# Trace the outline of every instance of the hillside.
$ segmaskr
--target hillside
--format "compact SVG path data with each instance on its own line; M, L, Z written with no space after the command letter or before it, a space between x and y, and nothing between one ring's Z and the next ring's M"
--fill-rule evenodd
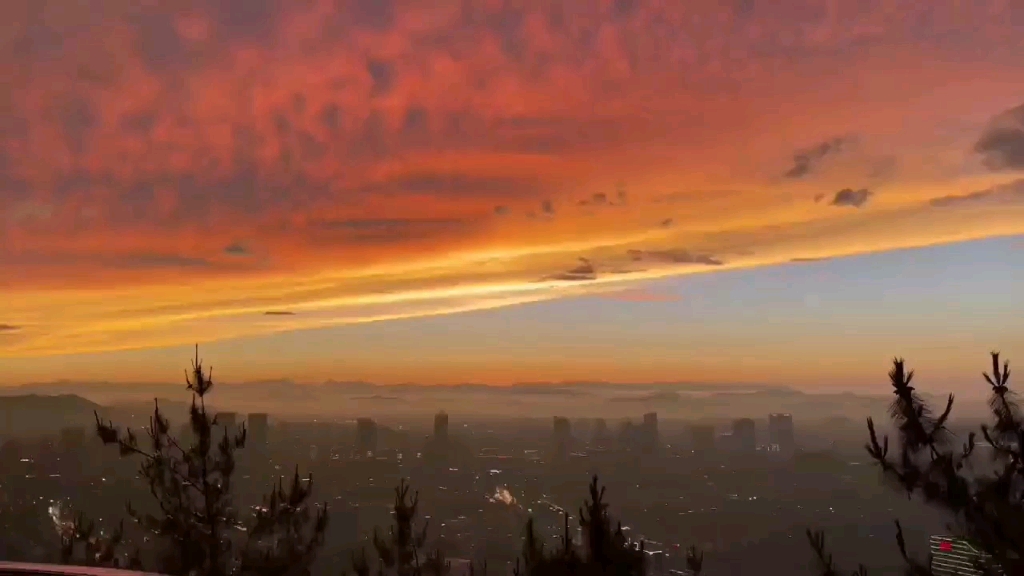
M46 395L38 394L20 395L0 396L0 436L30 436L57 433L62 427L89 426L94 425L94 412L106 413L106 408L75 394Z

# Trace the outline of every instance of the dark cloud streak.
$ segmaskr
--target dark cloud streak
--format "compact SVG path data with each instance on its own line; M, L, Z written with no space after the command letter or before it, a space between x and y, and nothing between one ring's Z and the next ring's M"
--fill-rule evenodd
M798 151L793 157L793 166L783 175L787 178L794 179L800 179L813 173L827 157L841 153L855 141L852 136L840 136L822 142L812 147Z
M633 262L651 262L681 264L699 264L711 266L719 266L724 264L724 262L713 256L706 254L693 253L684 249L654 250L643 250L636 249L627 251L627 255Z
M250 255L249 250L243 245L239 243L234 243L229 245L224 249L224 253L233 256L246 256Z
M820 262L825 261L831 258L819 257L796 257L790 259L789 262L794 263L809 263Z
M339 241L364 245L402 243L412 241L424 241L468 230L472 222L453 218L352 218L350 219L320 221L310 225L308 232L313 239L326 242Z
M845 188L835 193L829 205L839 207L849 207L860 208L865 205L874 194L872 191L863 188L854 190L850 188Z
M552 275L543 279L547 280L570 281L591 281L597 278L596 270L592 263L589 259L580 257L578 265L564 272Z
M984 131L974 147L974 152L981 155L983 164L992 171L1003 171L1024 170L1024 104L1004 112L994 118L990 126Z
M976 206L989 204L1010 203L1024 202L1024 179L1020 179L1007 183L961 195L949 195L931 199L929 205L935 208L946 208Z

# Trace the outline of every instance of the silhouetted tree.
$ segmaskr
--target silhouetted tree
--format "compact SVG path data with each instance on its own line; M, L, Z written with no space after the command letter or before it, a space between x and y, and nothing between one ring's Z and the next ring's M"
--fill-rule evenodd
M147 483L155 501L155 513L140 513L128 504L128 515L157 540L169 545L156 568L164 574L195 576L306 576L323 538L327 523L326 504L311 511L312 478L300 479L297 469L289 488L280 482L249 518L241 519L232 502L232 480L235 469L235 451L244 447L246 435L244 425L235 436L226 431L217 439L218 422L208 414L205 401L213 387L212 372L204 372L197 350L190 375L186 374L187 389L193 394L190 412L191 440L187 445L170 434L170 425L157 404L145 432L149 443L142 444L131 429L123 431L96 415L97 431L104 444L117 445L122 456L135 456L141 460L140 475ZM72 541L85 541L90 563L110 565L110 546L89 545L89 530L76 531Z
M915 371L906 369L903 359L895 358L889 376L895 398L890 407L890 415L898 429L899 447L896 456L890 456L888 435L879 440L873 420L868 418L869 441L865 448L886 476L911 497L916 494L929 504L949 513L954 519L948 529L991 557L977 567L985 572L1024 575L1024 427L1019 407L1008 385L1010 372L1008 361L1001 364L999 354L994 351L991 355L992 372L982 374L990 389L989 405L993 416L992 424L980 426L983 437L993 450L991 457L996 469L994 473L986 473L972 468L976 434L972 431L964 444L957 446L946 426L954 404L954 396L950 394L941 413L937 415L922 399L912 384ZM823 533L808 530L808 537L820 565L820 575L829 576L837 573L830 556L825 550ZM929 563L913 559L907 552L901 525L896 521L897 545L907 564L906 575L931 575ZM857 574L865 574L863 566Z
M515 576L549 576L571 574L590 576L642 576L645 572L644 544L631 542L625 535L620 522L614 526L608 513L608 504L604 501L605 489L599 486L598 479L595 475L589 487L590 499L581 507L579 520L583 535L582 550L578 550L573 544L569 531L568 515L564 516L565 520L561 548L550 553L546 552L536 535L532 518L527 523L521 562L517 561ZM688 567L700 573L702 558L695 550L691 548L692 560L688 557Z
M687 550L686 561L687 568L693 576L697 576L702 573L703 561L703 552L699 550L696 546L692 546Z
M123 520L110 535L97 530L95 524L80 512L71 520L63 523L60 527L61 548L60 552L61 562L65 564L72 563L88 566L140 569L142 564L136 552L123 558L119 552L123 539Z
M416 518L418 511L419 497L418 492L409 497L410 487L403 478L396 489L393 510L394 523L385 536L374 530L373 544L378 560L377 574L392 576L446 576L450 571L450 564L440 550L426 552L427 531L428 523L424 523L421 529L416 529ZM352 559L353 569L357 576L369 576L372 570L364 550Z

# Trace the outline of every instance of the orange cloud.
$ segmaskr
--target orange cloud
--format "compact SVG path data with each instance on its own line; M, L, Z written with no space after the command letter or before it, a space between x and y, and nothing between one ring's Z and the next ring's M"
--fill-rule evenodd
M865 10L841 3L796 2L782 10L753 3L544 2L520 8L473 2L327 1L292 3L209 0L183 5L111 1L97 10L12 0L0 9L7 26L0 54L0 106L12 112L0 120L0 283L8 302L0 321L21 329L0 341L0 354L16 356L157 346L328 325L454 312L619 289L647 279L1024 232L1021 203L969 203L937 210L929 201L1006 187L1020 176L1014 133L1023 82L1015 72L1021 52L1009 6L876 0Z

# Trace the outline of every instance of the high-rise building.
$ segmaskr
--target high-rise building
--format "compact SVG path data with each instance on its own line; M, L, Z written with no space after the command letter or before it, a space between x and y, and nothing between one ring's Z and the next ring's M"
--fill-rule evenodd
M650 412L643 415L643 423L641 429L640 439L641 443L641 449L645 451L651 451L657 449L659 440L657 412Z
M213 440L215 443L220 441L223 434L227 434L229 438L234 439L239 430L238 423L238 416L236 412L217 412L215 416L216 427L213 431Z
M651 412L643 414L643 420L644 426L649 428L656 432L657 432L658 419L656 412Z
M224 426L237 426L237 412L218 412L215 416L218 424Z
M732 437L735 449L741 452L748 453L756 451L756 426L754 420L747 418L741 418L734 420L732 427Z
M693 425L690 427L691 447L694 453L701 454L712 453L715 449L715 430L714 426L708 425Z
M571 436L571 425L568 418L557 416L553 418L553 440L555 455L557 457L564 457L568 455L569 447Z
M935 576L981 576L985 574L1001 574L1002 571L988 563L990 557L967 542L950 536L932 535L930 539L931 564L930 569Z
M268 441L268 425L269 419L267 413L250 413L247 417L247 441L250 445L255 447L260 446L265 446Z
M221 426L232 432L237 429L237 413L233 412L219 412L215 414L215 419L218 426Z
M378 431L376 422L370 418L358 418L356 424L356 451L361 456L371 455L377 451Z
M792 415L787 413L773 413L769 415L769 450L783 454L792 454L795 449L795 442Z
M571 434L571 425L568 418L557 416L553 418L553 434L556 439L568 439Z
M442 443L447 441L449 429L449 418L447 412L441 411L436 414L434 418L434 440Z

